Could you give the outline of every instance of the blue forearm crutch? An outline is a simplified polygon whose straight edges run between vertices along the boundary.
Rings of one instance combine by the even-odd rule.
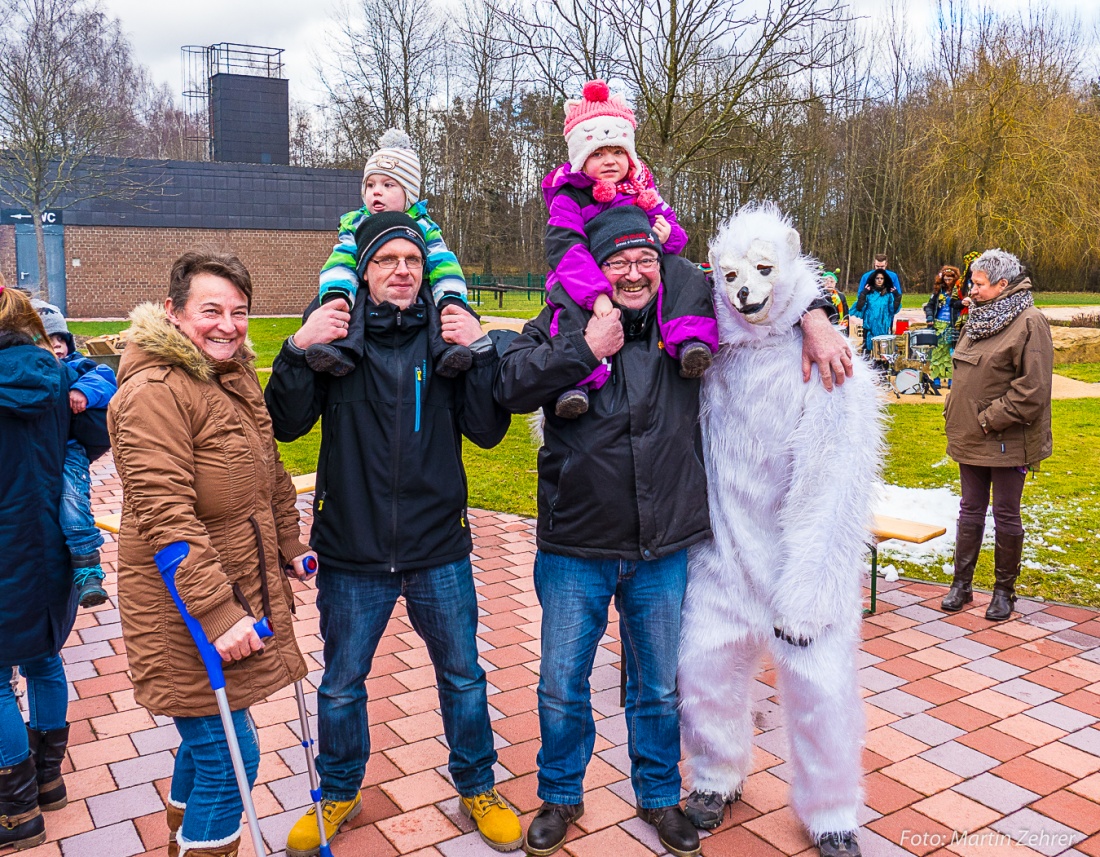
[[[333,857],[328,843],[323,812],[322,796],[313,754],[313,740],[310,732],[305,698],[301,681],[296,681],[295,686],[295,693],[299,713],[301,730],[301,744],[305,750],[311,797],[314,803],[319,833],[320,857]],[[308,555],[303,562],[307,575],[317,572],[317,560]]]
[[[189,613],[178,592],[175,581],[176,570],[189,553],[189,545],[185,542],[174,542],[155,554],[154,560],[158,570],[197,647],[216,698],[220,717],[226,737],[237,783],[257,857],[267,856],[240,749],[233,723],[225,688],[225,681],[221,657],[212,644],[208,641],[200,623]],[[261,638],[273,636],[268,617],[255,622],[254,629]]]

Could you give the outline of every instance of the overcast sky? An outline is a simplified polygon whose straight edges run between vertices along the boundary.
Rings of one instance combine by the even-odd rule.
[[[284,48],[285,73],[290,81],[290,97],[309,102],[322,100],[314,65],[316,55],[323,55],[326,33],[342,0],[185,0],[181,2],[163,3],[146,0],[103,0],[103,8],[120,19],[132,42],[137,60],[148,67],[155,81],[168,83],[176,93],[180,93],[182,72],[181,47],[188,44],[207,45],[222,42],[234,42]],[[933,19],[934,0],[899,0],[914,32],[927,33]],[[1078,14],[1086,28],[1094,28],[1098,15],[1094,3],[1075,0],[1050,0],[1050,5],[1062,12]],[[890,0],[851,0],[853,11],[874,21],[885,18]],[[988,0],[994,8],[1007,11],[1027,8],[1029,0]]]

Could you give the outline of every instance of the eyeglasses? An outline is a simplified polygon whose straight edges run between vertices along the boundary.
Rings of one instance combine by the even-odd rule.
[[[418,256],[398,257],[400,256],[383,256],[369,260],[383,270],[394,270],[403,262],[409,271],[416,271],[422,269],[425,260]]]
[[[630,262],[621,259],[605,262],[601,266],[614,274],[623,274],[628,272],[632,267],[636,268],[639,273],[647,274],[654,273],[659,270],[660,262],[659,258],[652,257]]]

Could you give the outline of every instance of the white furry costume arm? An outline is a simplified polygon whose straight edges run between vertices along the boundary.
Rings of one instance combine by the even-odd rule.
[[[782,535],[776,562],[780,564],[773,593],[776,626],[787,638],[813,640],[828,626],[856,621],[859,615],[863,558],[868,541],[872,498],[882,456],[882,427],[879,400],[864,366],[858,366],[852,382],[828,394],[813,380],[805,388],[805,408],[790,438],[791,465],[789,494],[779,515]]]

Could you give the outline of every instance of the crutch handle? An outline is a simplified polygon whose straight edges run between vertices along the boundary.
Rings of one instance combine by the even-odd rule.
[[[188,542],[173,542],[154,555],[154,562],[168,590],[195,643],[208,675],[212,689],[217,690],[226,687],[221,656],[207,638],[200,623],[189,613],[179,594],[175,580],[176,570],[189,553]],[[264,617],[254,624],[254,630],[261,639],[274,636],[268,617]]]

